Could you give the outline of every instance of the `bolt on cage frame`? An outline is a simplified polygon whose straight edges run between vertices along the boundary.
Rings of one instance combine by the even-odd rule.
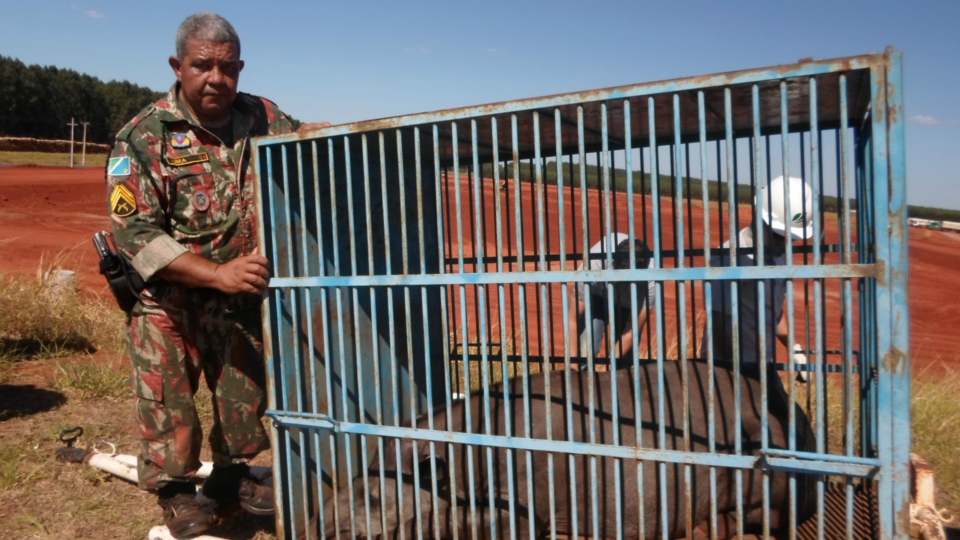
[[[430,457],[442,445],[466,445],[469,513],[496,504],[490,452],[508,449],[510,508],[506,524],[493,519],[491,536],[517,537],[516,471],[525,463],[529,490],[533,465],[549,468],[550,497],[550,535],[556,537],[555,494],[574,489],[575,478],[554,478],[555,463],[580,457],[594,471],[569,535],[599,537],[597,492],[625,488],[597,484],[596,459],[612,460],[617,471],[631,461],[659,468],[661,510],[666,521],[665,465],[682,468],[689,509],[692,467],[709,466],[710,500],[715,505],[717,472],[789,471],[790,538],[855,537],[855,520],[873,520],[870,536],[905,539],[909,529],[910,380],[908,337],[906,214],[901,52],[885,53],[633,85],[362,122],[254,140],[260,252],[270,260],[274,274],[262,308],[279,537],[313,536],[330,528],[324,513],[339,490],[384,483],[385,440],[428,440]],[[800,344],[810,363],[803,367],[782,347],[760,363],[763,413],[767,412],[767,371],[785,371],[790,403],[800,404],[816,435],[816,451],[799,451],[795,438],[796,411],[789,409],[789,447],[751,451],[716,452],[714,422],[726,404],[708,384],[709,451],[689,451],[690,420],[684,407],[682,449],[664,447],[664,366],[697,358],[716,368],[714,346],[701,336],[715,332],[716,318],[707,307],[718,284],[755,284],[763,320],[764,293],[773,279],[786,279],[787,342]],[[590,440],[531,438],[527,378],[549,370],[635,370],[641,361],[655,363],[661,382],[649,403],[635,395],[635,413],[650,405],[660,433],[654,444],[596,438],[594,396],[590,393]],[[786,243],[785,265],[767,265],[758,216],[771,202],[755,195],[778,174],[802,177],[812,190],[814,235],[800,244]],[[590,294],[582,298],[587,320],[603,310],[614,321],[613,288],[629,284],[633,314],[642,306],[644,281],[655,299],[641,328],[632,320],[633,347],[617,351],[613,324],[606,325],[601,349],[581,351],[569,319],[581,302],[577,285],[607,287],[607,305],[593,306]],[[506,415],[526,415],[526,433],[491,433],[491,388],[512,376],[522,377],[524,407],[495,409]],[[590,246],[615,231],[649,245],[652,265],[641,269],[630,251],[627,269],[614,269],[611,250],[590,254]],[[802,525],[794,512],[798,477],[816,478],[816,513]],[[437,500],[436,472],[421,485],[418,467],[412,467],[416,507]],[[363,521],[370,531],[369,499],[364,506],[333,509],[334,519],[350,519],[349,537]],[[463,403],[465,426],[434,425],[433,414]],[[754,266],[712,266],[710,256],[725,252],[752,256]],[[622,538],[624,522],[637,514],[616,498],[616,527],[602,534]],[[727,248],[744,226],[753,229],[756,247]],[[836,493],[842,514],[837,532],[826,521]],[[769,481],[762,496],[764,532],[769,533]],[[470,407],[483,404],[483,425],[472,425]],[[433,537],[418,513],[416,537]],[[612,384],[614,423],[620,414],[617,384]],[[733,407],[739,427],[742,397],[737,386]],[[855,510],[864,491],[869,493],[867,511]],[[793,381],[801,370],[810,376],[806,386]],[[712,505],[711,538],[716,537],[716,507]],[[743,491],[737,494],[738,519],[743,517]],[[750,345],[740,342],[734,325],[733,350]],[[481,402],[461,398],[472,392],[483,393]],[[478,537],[475,518],[466,536]],[[683,367],[684,396],[690,381]],[[759,354],[766,358],[761,330]]]

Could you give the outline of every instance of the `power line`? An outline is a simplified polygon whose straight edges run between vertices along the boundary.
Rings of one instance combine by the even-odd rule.
[[[86,144],[86,140],[87,128],[90,122],[86,121],[82,122],[83,127],[83,131],[82,160],[82,166],[85,166]]]
[[[74,166],[74,129],[77,125],[75,122],[73,117],[71,117],[71,122],[67,125],[71,127],[70,134],[70,167],[73,168]]]

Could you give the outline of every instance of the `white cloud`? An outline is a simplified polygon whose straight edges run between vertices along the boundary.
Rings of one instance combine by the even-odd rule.
[[[934,116],[918,114],[910,117],[909,120],[911,123],[923,125],[938,125],[948,123],[950,123]]]
[[[80,6],[76,4],[71,4],[70,7],[71,10],[77,12],[82,12],[86,17],[94,19],[103,19],[107,17],[104,13],[94,9],[87,9]]]
[[[426,54],[431,51],[426,47],[421,45],[414,45],[416,46],[406,47],[404,50],[411,53],[418,54]]]

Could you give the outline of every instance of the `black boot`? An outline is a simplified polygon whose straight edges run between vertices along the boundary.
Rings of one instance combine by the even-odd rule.
[[[245,464],[235,464],[226,467],[214,468],[207,480],[203,484],[202,491],[204,495],[220,504],[238,502],[243,509],[254,515],[273,515],[275,510],[274,505],[274,493],[272,489],[259,484],[250,472],[249,466]]]
[[[175,538],[184,538],[198,535],[206,531],[210,526],[210,516],[202,510],[196,500],[196,493],[195,486],[188,482],[171,481],[163,485],[158,491],[158,504],[163,510],[164,523]]]

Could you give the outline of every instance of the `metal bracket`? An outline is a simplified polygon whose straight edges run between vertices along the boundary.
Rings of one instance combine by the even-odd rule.
[[[271,418],[276,426],[317,429],[331,431],[334,433],[340,433],[340,429],[339,422],[328,415],[308,413],[304,413],[303,420],[309,420],[309,423],[298,423],[298,414],[285,411],[271,410],[265,411],[265,415]]]
[[[881,462],[877,459],[842,456],[793,451],[778,449],[768,449],[760,451],[763,468],[809,474],[818,474],[851,476],[867,478],[874,478],[881,469]]]

